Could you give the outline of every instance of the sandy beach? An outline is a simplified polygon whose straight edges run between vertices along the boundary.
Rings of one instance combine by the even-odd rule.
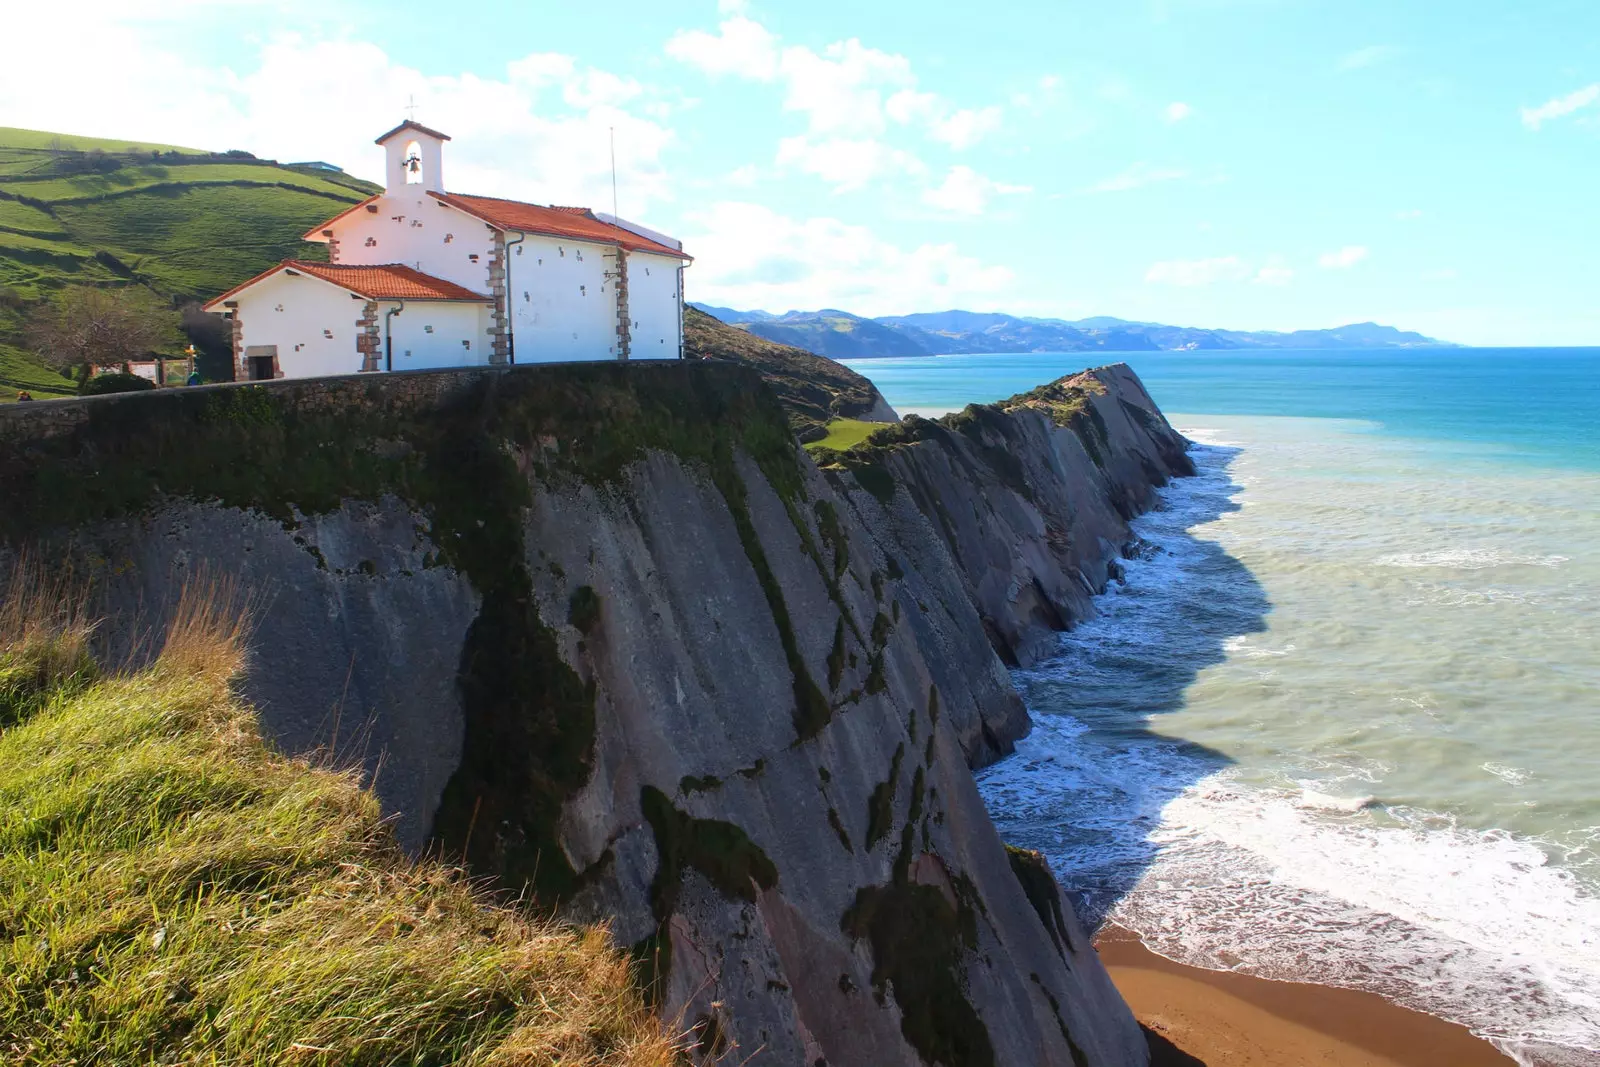
[[[1513,1067],[1515,1062],[1461,1026],[1393,1004],[1374,994],[1317,985],[1271,981],[1233,973],[1209,971],[1177,964],[1151,952],[1130,932],[1110,926],[1097,938],[1096,945],[1114,981],[1154,1040],[1152,1067],[1382,1067]]]

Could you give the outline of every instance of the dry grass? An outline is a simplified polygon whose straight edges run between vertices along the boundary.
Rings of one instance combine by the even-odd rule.
[[[374,799],[353,775],[282,757],[261,740],[253,713],[227,687],[243,660],[245,630],[226,587],[207,585],[185,595],[158,659],[141,671],[98,676],[88,655],[89,625],[64,586],[52,586],[24,567],[0,606],[0,693],[12,715],[0,733],[0,1060],[8,1064],[544,1064],[661,1067],[678,1062],[674,1044],[638,995],[629,963],[610,946],[606,932],[538,921],[492,904],[451,868],[408,861],[394,849]]]

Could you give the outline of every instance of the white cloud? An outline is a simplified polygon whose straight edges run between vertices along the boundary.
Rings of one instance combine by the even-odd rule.
[[[903,89],[890,96],[885,103],[886,114],[895,122],[903,125],[921,122],[930,123],[938,120],[944,107],[937,94],[919,91],[914,89]]]
[[[1257,284],[1279,287],[1289,285],[1297,273],[1275,257],[1268,264],[1262,267],[1256,272],[1253,281]]]
[[[1600,83],[1595,83],[1561,97],[1554,98],[1535,108],[1521,108],[1521,121],[1528,129],[1537,131],[1545,122],[1565,117],[1585,108],[1600,102]]]
[[[1420,209],[1408,209],[1396,212],[1395,219],[1403,221],[1411,221],[1423,217],[1424,212]]]
[[[1398,49],[1388,45],[1372,45],[1348,53],[1339,59],[1338,66],[1340,70],[1347,71],[1368,68],[1389,60],[1398,54]]]
[[[1193,108],[1187,103],[1180,101],[1175,101],[1167,106],[1164,110],[1164,117],[1169,124],[1176,124],[1193,115]]]
[[[1014,195],[1031,192],[1031,187],[998,183],[976,172],[968,166],[959,165],[952,168],[941,185],[923,192],[922,201],[929,206],[956,214],[981,215],[993,196]]]
[[[790,167],[817,177],[834,186],[836,192],[850,191],[882,178],[899,175],[920,176],[926,174],[927,167],[915,156],[876,139],[837,137],[814,140],[805,134],[780,140],[775,162],[781,167]]]
[[[992,106],[979,109],[960,109],[931,123],[930,134],[933,138],[957,150],[963,150],[973,146],[986,135],[1000,127],[1002,116],[1001,108]]]
[[[1188,172],[1182,169],[1153,167],[1148,164],[1140,162],[1115,175],[1087,188],[1083,192],[1092,194],[1127,191],[1162,182],[1188,178]]]
[[[723,21],[715,35],[700,30],[680,31],[667,41],[666,50],[668,55],[714,76],[730,75],[761,81],[771,81],[778,75],[779,57],[776,38],[764,26],[740,14],[742,3],[722,8],[723,12],[734,12],[735,17]]]
[[[773,309],[840,307],[865,315],[901,313],[932,307],[987,305],[1014,283],[1013,271],[962,254],[955,245],[929,243],[907,249],[881,239],[869,229],[830,218],[794,219],[757,204],[722,202],[689,217],[697,228],[684,236],[698,257],[690,276],[690,298],[726,306]]]
[[[88,22],[73,38],[75,60],[89,69],[118,70],[120,82],[115,112],[108,114],[103,86],[91,80],[59,79],[58,58],[23,48],[0,69],[0,114],[19,126],[91,135],[99,134],[214,149],[240,148],[281,160],[325,159],[363,177],[382,180],[382,153],[370,141],[405,117],[398,104],[415,96],[419,120],[453,135],[444,162],[446,184],[459,191],[610,207],[609,128],[615,127],[621,204],[625,213],[644,217],[652,205],[672,197],[661,155],[674,138],[671,128],[644,113],[652,91],[634,81],[557,54],[535,53],[505,65],[502,75],[430,74],[396,63],[379,45],[357,40],[320,40],[284,34],[234,58],[232,67],[213,67],[163,49],[164,35],[145,24],[109,19]],[[43,32],[43,19],[24,28]],[[56,86],[49,94],[37,90],[46,83]]]
[[[1369,252],[1368,247],[1351,245],[1344,247],[1336,251],[1323,254],[1318,259],[1319,265],[1326,269],[1347,269],[1353,267],[1368,258]]]
[[[1228,256],[1196,260],[1176,260],[1157,262],[1150,267],[1145,276],[1147,282],[1185,287],[1205,286],[1221,282],[1238,282],[1251,277],[1252,269],[1236,256]]]
[[[784,48],[779,68],[787,85],[784,109],[805,113],[812,133],[882,133],[888,122],[883,103],[887,91],[910,88],[916,84],[907,58],[863,46],[858,39],[829,44],[821,54],[804,47]]]
[[[804,115],[809,135],[858,139],[883,136],[893,125],[919,127],[928,137],[957,150],[968,149],[1000,126],[1002,114],[1000,107],[957,108],[937,94],[921,90],[908,57],[870,47],[853,38],[829,44],[819,52],[806,46],[780,47],[777,36],[746,16],[740,4],[714,34],[699,30],[680,31],[667,42],[666,54],[712,75],[734,75],[757,81],[781,83],[784,89],[783,109]]]

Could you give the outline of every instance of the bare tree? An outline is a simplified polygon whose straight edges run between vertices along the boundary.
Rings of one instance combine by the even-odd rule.
[[[132,288],[114,289],[75,287],[69,289],[52,305],[43,306],[32,319],[28,333],[30,344],[45,365],[63,371],[75,370],[81,387],[96,367],[125,365],[174,340],[180,317],[145,290]]]

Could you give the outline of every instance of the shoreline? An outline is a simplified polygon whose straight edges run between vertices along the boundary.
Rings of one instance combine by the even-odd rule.
[[[1395,1004],[1376,994],[1331,986],[1270,980],[1238,973],[1207,970],[1178,963],[1154,953],[1131,931],[1109,924],[1096,935],[1094,944],[1113,981],[1144,1028],[1153,1035],[1151,1067],[1281,1067],[1303,1064],[1331,1067],[1515,1067],[1515,1061],[1461,1025]]]

